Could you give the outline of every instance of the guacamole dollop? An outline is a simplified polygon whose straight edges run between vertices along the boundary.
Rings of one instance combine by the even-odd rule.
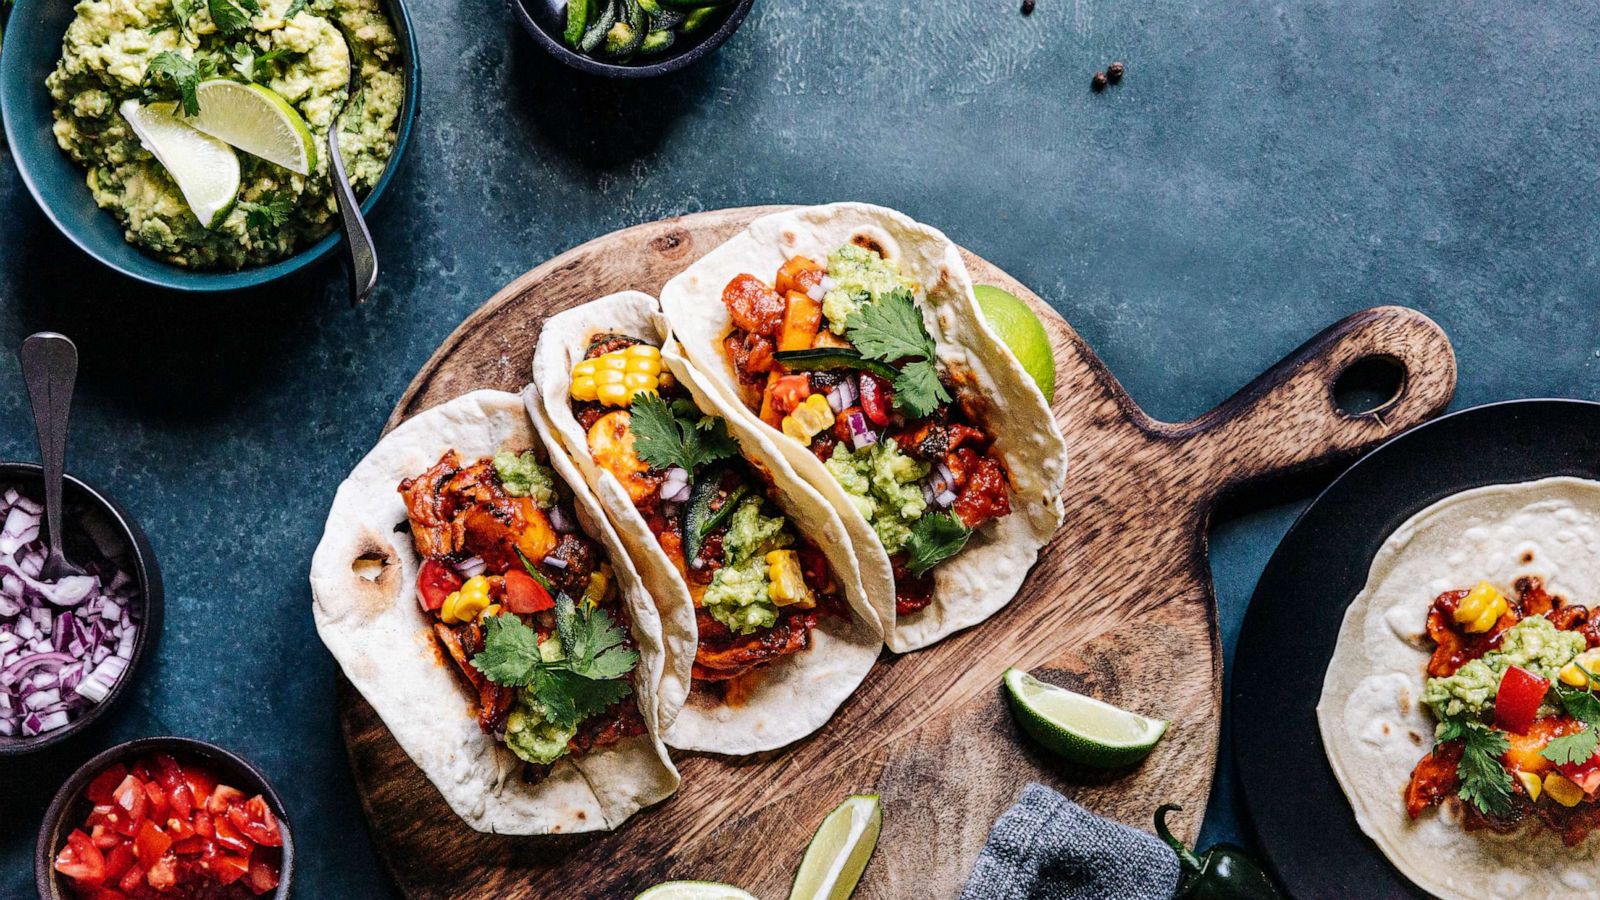
[[[714,574],[701,601],[712,617],[737,633],[747,634],[776,624],[777,608],[771,599],[766,553],[789,546],[795,541],[783,516],[768,516],[762,512],[764,501],[758,497],[749,497],[742,501],[731,516],[729,528],[723,539],[724,563]]]
[[[1440,720],[1465,715],[1479,717],[1491,712],[1503,673],[1514,665],[1552,681],[1557,678],[1560,669],[1578,656],[1586,647],[1586,641],[1580,633],[1559,630],[1545,616],[1530,616],[1519,621],[1502,635],[1500,647],[1478,659],[1468,661],[1450,676],[1430,678],[1425,683],[1422,700]]]
[[[901,274],[897,265],[873,252],[853,244],[847,244],[829,255],[827,262],[827,273],[837,284],[823,296],[822,312],[834,334],[844,334],[849,317],[865,303],[876,300],[882,295],[898,289],[917,290],[917,284]]]
[[[519,689],[512,709],[506,719],[504,737],[505,743],[517,757],[531,763],[547,765],[567,754],[570,742],[576,734],[576,729],[563,728],[547,720],[543,706],[527,691]]]
[[[177,3],[172,0],[81,0],[64,37],[61,59],[44,84],[54,100],[54,134],[60,147],[87,170],[86,181],[96,203],[119,220],[128,241],[162,260],[195,269],[235,269],[278,261],[326,235],[337,224],[325,140],[337,112],[343,107],[338,140],[349,178],[359,193],[373,188],[393,152],[404,89],[398,41],[380,0],[261,0],[243,32],[224,36],[204,3]],[[150,99],[143,89],[151,60],[165,51],[215,67],[216,77],[255,81],[282,96],[304,118],[317,139],[317,166],[305,177],[240,151],[241,186],[236,205],[207,229],[200,224],[164,167],[143,147],[117,109],[125,99]],[[351,54],[360,62],[359,91],[345,102]]]
[[[504,449],[496,453],[491,461],[504,490],[512,496],[528,496],[540,507],[547,509],[553,506],[556,500],[554,474],[552,470],[539,462],[532,451],[525,451],[519,454]]]
[[[927,503],[922,494],[921,484],[931,467],[901,452],[893,438],[887,438],[862,450],[851,450],[842,443],[837,445],[825,465],[849,495],[861,515],[869,522],[888,553],[892,555],[902,550],[911,537],[912,526],[926,511]]]

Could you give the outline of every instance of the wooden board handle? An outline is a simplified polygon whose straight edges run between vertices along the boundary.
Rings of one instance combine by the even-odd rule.
[[[1172,428],[1167,436],[1181,439],[1192,451],[1191,459],[1208,470],[1201,473],[1220,495],[1259,479],[1282,476],[1350,458],[1443,411],[1455,391],[1456,367],[1453,349],[1441,328],[1424,314],[1406,307],[1377,307],[1351,315],[1321,332],[1206,416]],[[1355,364],[1371,360],[1385,361],[1398,368],[1398,390],[1393,397],[1369,411],[1348,413],[1337,406],[1334,390],[1338,378]]]

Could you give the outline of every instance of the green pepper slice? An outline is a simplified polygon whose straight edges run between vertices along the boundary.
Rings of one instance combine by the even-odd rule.
[[[823,348],[774,352],[773,359],[792,371],[813,371],[839,369],[864,370],[891,381],[899,374],[893,367],[881,361],[866,359],[856,350],[849,348]]]
[[[712,509],[712,503],[722,491],[724,468],[704,473],[694,484],[684,522],[684,538],[683,545],[685,566],[698,557],[706,537],[729,518],[738,504],[750,491],[749,485],[741,483],[726,492],[726,499],[716,509]]]

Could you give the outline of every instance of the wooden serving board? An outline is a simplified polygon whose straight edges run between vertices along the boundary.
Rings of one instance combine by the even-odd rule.
[[[340,679],[339,702],[348,751],[376,842],[403,893],[418,898],[628,897],[665,879],[703,879],[736,883],[764,899],[784,897],[809,838],[826,813],[850,793],[879,793],[885,809],[882,837],[857,897],[953,897],[966,879],[991,824],[1030,780],[1052,785],[1097,812],[1148,829],[1155,806],[1167,800],[1184,804],[1178,830],[1192,840],[1209,794],[1219,741],[1221,668],[1206,533],[1218,497],[1291,473],[1341,462],[1442,411],[1454,391],[1455,361],[1448,339],[1430,319],[1406,308],[1386,307],[1359,312],[1324,331],[1214,411],[1185,424],[1160,423],[1144,415],[1064,319],[994,265],[963,252],[975,282],[1001,286],[1030,302],[1051,333],[1059,371],[1054,408],[1070,450],[1066,522],[1013,602],[988,621],[922,651],[898,657],[886,652],[864,684],[822,731],[784,750],[742,759],[675,753],[684,780],[678,794],[609,834],[514,838],[477,834],[457,819],[357,692]],[[630,287],[654,293],[672,276],[772,207],[714,211],[629,228],[569,250],[514,281],[464,322],[423,367],[399,402],[388,425],[474,388],[520,389],[545,315]],[[1021,667],[1128,708],[1172,721],[1168,734],[1143,765],[1115,774],[1074,769],[1044,754],[1014,726],[999,684],[1006,667]],[[1374,357],[1390,358],[1405,370],[1397,398],[1369,414],[1346,416],[1332,402],[1333,381],[1353,362]]]

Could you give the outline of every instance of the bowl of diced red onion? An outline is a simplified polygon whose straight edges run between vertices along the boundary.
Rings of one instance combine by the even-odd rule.
[[[63,483],[63,538],[67,558],[87,573],[51,581],[40,576],[46,554],[41,467],[26,463],[0,463],[0,756],[29,753],[60,742],[100,717],[123,696],[138,666],[161,631],[162,585],[154,555],[143,533],[112,500],[69,474]]]

